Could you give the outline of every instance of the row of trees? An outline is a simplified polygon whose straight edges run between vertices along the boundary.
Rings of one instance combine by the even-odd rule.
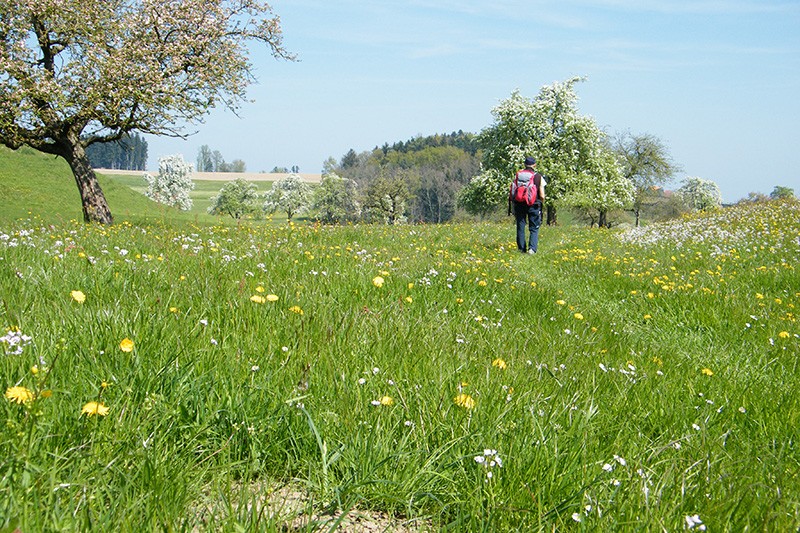
[[[148,152],[148,145],[146,140],[136,132],[131,135],[126,133],[116,142],[90,144],[86,149],[86,154],[93,168],[128,170],[144,170],[147,164]]]
[[[227,215],[237,219],[247,216],[259,215],[263,213],[273,213],[279,210],[285,212],[289,221],[297,214],[309,208],[313,198],[313,191],[311,186],[305,182],[296,174],[291,174],[273,183],[268,191],[262,195],[259,194],[256,185],[241,178],[226,183],[216,196],[212,197],[208,213],[218,215]]]
[[[246,163],[240,159],[236,159],[229,163],[225,161],[220,151],[216,150],[212,151],[208,145],[202,145],[198,151],[196,169],[200,172],[227,172],[242,173],[246,172]]]
[[[475,135],[460,131],[449,134],[420,137],[356,154],[353,150],[348,151],[338,164],[332,157],[323,166],[323,176],[335,176],[352,182],[349,188],[363,208],[360,218],[370,221],[384,220],[390,223],[406,220],[417,222],[441,223],[452,219],[458,209],[458,194],[480,170],[480,160]]]

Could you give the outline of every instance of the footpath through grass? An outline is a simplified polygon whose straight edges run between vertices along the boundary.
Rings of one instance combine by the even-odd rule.
[[[796,203],[767,203],[730,209],[628,233],[544,228],[538,256],[517,254],[511,225],[380,226],[330,227],[303,225],[178,228],[170,225],[45,225],[35,219],[0,229],[0,375],[5,393],[0,412],[6,423],[0,437],[0,527],[30,531],[55,530],[314,530],[326,510],[382,511],[398,527],[455,531],[556,530],[791,530],[800,526],[798,363],[800,342],[796,308],[800,299],[800,206]],[[274,497],[285,484],[306,498],[299,508]]]

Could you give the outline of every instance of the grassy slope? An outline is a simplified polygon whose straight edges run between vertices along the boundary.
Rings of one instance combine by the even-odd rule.
[[[46,222],[53,223],[66,220],[81,220],[82,216],[79,194],[69,167],[64,160],[43,154],[28,148],[23,148],[15,152],[0,146],[0,225],[36,214]],[[116,221],[166,220],[178,223],[199,222],[209,224],[230,221],[207,215],[206,211],[211,197],[217,193],[224,183],[219,181],[197,181],[195,190],[190,194],[194,204],[191,211],[183,212],[162,206],[145,198],[146,184],[143,177],[129,176],[116,176],[112,177],[99,175],[100,183]],[[271,185],[267,182],[261,182],[256,184],[262,192]]]

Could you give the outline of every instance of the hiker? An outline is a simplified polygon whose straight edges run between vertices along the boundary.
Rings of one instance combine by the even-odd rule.
[[[535,171],[536,159],[529,156],[524,161],[525,167],[516,173],[515,177],[510,187],[508,213],[510,217],[512,210],[512,203],[516,222],[516,238],[519,251],[523,253],[534,254],[538,251],[538,234],[542,219],[542,206],[545,199],[545,189],[546,181],[543,176]],[[526,246],[525,223],[529,226],[530,237]]]

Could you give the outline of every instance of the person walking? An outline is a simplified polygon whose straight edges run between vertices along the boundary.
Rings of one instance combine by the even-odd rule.
[[[534,254],[538,252],[538,235],[542,220],[542,206],[545,199],[545,189],[546,181],[542,175],[535,171],[536,162],[535,158],[528,156],[524,162],[525,167],[517,172],[515,178],[517,187],[526,186],[531,179],[537,189],[537,198],[533,205],[528,205],[524,202],[514,201],[512,197],[514,187],[510,188],[508,214],[511,215],[512,205],[516,223],[516,238],[519,251],[523,253]],[[526,244],[526,223],[529,230],[529,238]]]

